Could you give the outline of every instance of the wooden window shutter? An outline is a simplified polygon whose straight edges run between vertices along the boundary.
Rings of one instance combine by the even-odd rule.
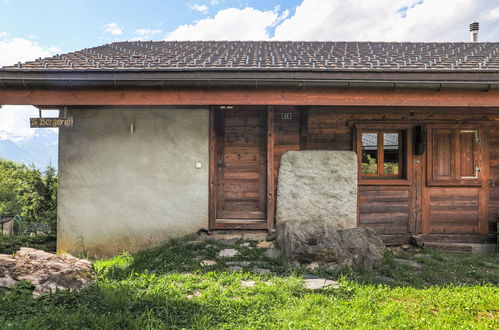
[[[481,148],[480,141],[481,131],[477,129],[435,128],[431,128],[429,134],[430,140],[428,154],[428,185],[480,185],[481,181],[480,173],[481,169]]]
[[[432,156],[433,162],[432,166],[433,172],[433,181],[451,180],[455,180],[455,136],[452,130],[446,129],[433,129],[432,140]]]

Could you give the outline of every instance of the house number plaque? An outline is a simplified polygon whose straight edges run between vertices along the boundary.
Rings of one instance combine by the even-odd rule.
[[[288,112],[286,113],[281,113],[281,119],[284,120],[292,120],[292,113]]]

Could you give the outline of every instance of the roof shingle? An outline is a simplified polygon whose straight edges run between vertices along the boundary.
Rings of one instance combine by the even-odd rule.
[[[267,41],[163,41],[119,42],[19,64],[3,67],[1,71],[78,71],[82,70],[103,71],[201,71],[221,70],[282,71],[434,71],[499,71],[499,42],[491,43],[474,42],[448,43],[373,42],[315,42]]]

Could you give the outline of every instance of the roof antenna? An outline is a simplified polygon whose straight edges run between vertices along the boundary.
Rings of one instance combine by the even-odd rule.
[[[477,42],[478,40],[479,23],[478,22],[474,22],[469,25],[470,31],[470,35],[472,43],[473,42]]]

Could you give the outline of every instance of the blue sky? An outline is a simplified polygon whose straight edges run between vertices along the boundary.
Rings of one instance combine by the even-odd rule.
[[[143,39],[148,40],[314,40],[353,41],[357,40],[384,41],[469,41],[468,24],[474,21],[480,21],[479,41],[499,41],[499,0],[255,0],[192,0],[187,1],[155,0],[0,0],[0,66],[68,52],[121,40]],[[0,111],[0,139],[18,140],[32,136],[35,132],[28,127],[28,118],[37,114],[33,107],[5,105]]]
[[[230,0],[208,1],[177,1],[145,0],[141,1],[121,0],[50,0],[46,1],[14,0],[0,0],[0,32],[8,33],[13,36],[34,40],[43,45],[55,46],[63,52],[67,52],[117,40],[130,40],[136,36],[135,32],[141,29],[148,29],[152,31],[162,31],[153,35],[153,39],[159,39],[183,24],[188,24],[210,16],[221,10],[228,8],[242,8],[250,7],[264,11],[273,11],[278,7],[281,12],[286,9],[292,11],[302,1],[298,0],[277,1],[273,0],[246,1]],[[106,32],[106,25],[116,23],[121,30],[123,34],[112,34]]]

